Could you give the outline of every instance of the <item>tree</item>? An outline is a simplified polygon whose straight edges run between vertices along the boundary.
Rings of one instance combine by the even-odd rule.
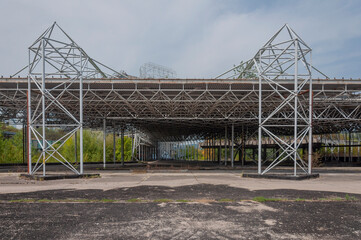
[[[130,137],[124,136],[124,161],[131,161],[131,151],[132,151],[131,147],[132,143],[132,139]],[[121,161],[121,138],[118,138],[117,142],[116,143],[117,148],[116,151],[116,159],[117,161]]]
[[[235,68],[234,69],[235,79],[246,78],[256,78],[257,76],[257,70],[255,66],[250,61],[244,62],[242,60],[238,66],[234,65]]]
[[[23,157],[23,145],[22,132],[15,128],[11,126],[5,126],[5,124],[1,123],[0,124],[0,163],[22,163]],[[4,138],[4,132],[7,131],[16,132],[14,133],[16,134],[9,138]]]

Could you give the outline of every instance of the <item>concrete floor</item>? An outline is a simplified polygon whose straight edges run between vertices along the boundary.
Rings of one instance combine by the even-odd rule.
[[[87,171],[87,173],[100,173],[102,178],[86,179],[71,179],[47,181],[24,180],[19,178],[19,173],[7,172],[9,173],[0,173],[0,183],[1,185],[0,194],[9,193],[15,193],[62,189],[93,189],[108,190],[118,188],[142,186],[157,186],[176,187],[180,186],[201,184],[224,185],[252,190],[273,189],[284,189],[305,190],[320,191],[343,192],[357,194],[361,194],[361,173],[355,173],[356,168],[351,168],[352,172],[342,171],[338,173],[333,169],[329,169],[329,173],[325,172],[320,174],[320,178],[300,181],[261,179],[256,179],[242,178],[242,171],[227,171],[223,170],[215,171],[196,171],[189,170],[186,172],[174,172],[168,173],[164,172],[144,173],[134,173],[127,171],[112,170],[104,171]],[[56,172],[56,174],[62,174],[62,172]]]

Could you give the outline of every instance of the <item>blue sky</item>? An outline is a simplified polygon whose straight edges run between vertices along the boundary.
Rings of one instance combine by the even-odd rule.
[[[227,70],[242,60],[248,60],[283,24],[288,23],[313,50],[313,65],[331,77],[361,78],[361,1],[334,0],[302,1],[293,0],[283,1],[187,0],[158,1],[144,0],[117,1],[113,0],[104,1],[84,0],[45,1],[34,0],[30,1],[2,0],[0,6],[2,13],[0,17],[0,75],[6,76],[14,73],[27,63],[27,47],[49,26],[55,21],[91,56],[101,62],[116,69],[123,70],[132,75],[138,75],[140,65],[149,61],[170,67],[177,71],[179,77],[211,78]]]

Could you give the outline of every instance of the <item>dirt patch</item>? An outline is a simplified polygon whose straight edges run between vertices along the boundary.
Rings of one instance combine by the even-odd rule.
[[[238,205],[234,206],[226,206],[226,208],[240,212],[245,213],[249,213],[257,211],[258,212],[266,211],[275,212],[278,210],[258,202],[250,201],[245,201],[243,202],[239,202]]]

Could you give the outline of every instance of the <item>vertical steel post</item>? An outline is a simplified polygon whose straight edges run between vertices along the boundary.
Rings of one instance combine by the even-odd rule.
[[[219,145],[218,152],[219,150],[218,157],[219,165],[221,165],[221,159],[222,147],[220,146],[222,146],[221,142],[222,144],[222,139],[220,135],[219,138]]]
[[[188,160],[192,160],[192,145],[190,144],[192,144],[191,140],[188,144],[189,152]]]
[[[187,146],[187,153],[188,151],[187,158],[189,162],[191,160],[192,152],[191,145],[191,141],[188,141]]]
[[[232,123],[231,136],[232,140],[230,141],[232,141],[231,152],[231,166],[233,169],[234,165],[234,123]]]
[[[357,148],[357,161],[360,161],[360,145],[358,145]],[[357,141],[358,139],[357,143],[360,144],[360,133],[357,133]]]
[[[196,145],[196,159],[198,162],[199,158],[199,143],[197,140]]]
[[[179,160],[179,142],[177,142],[176,145],[176,155],[175,159],[178,160]]]
[[[215,137],[213,133],[212,136],[212,162],[215,161]]]
[[[45,130],[46,126],[45,111],[45,39],[42,39],[42,129],[42,141],[43,149],[42,147],[43,166],[43,176],[45,176],[46,172],[45,166],[46,152],[46,139]]]
[[[309,133],[308,152],[308,174],[311,174],[312,172],[312,168],[313,142],[313,89],[312,82],[313,84],[312,75],[312,50],[310,53],[310,71],[309,90]]]
[[[131,161],[133,161],[134,155],[134,148],[133,150],[134,146],[134,131],[132,130],[131,145]]]
[[[113,162],[115,165],[116,161],[116,136],[115,125],[113,121]]]
[[[103,167],[105,170],[106,166],[106,118],[104,118],[103,121]]]
[[[340,162],[340,158],[341,146],[340,147],[341,143],[341,132],[336,135],[337,137],[338,146],[337,149],[337,162]]]
[[[239,157],[241,161],[241,165],[244,166],[245,160],[245,139],[244,126],[242,123],[242,133],[241,140],[242,146],[241,148],[242,150],[240,155],[239,153]]]
[[[351,147],[352,141],[352,133],[350,129],[349,131],[349,162],[352,162],[352,145]]]
[[[74,134],[74,141],[75,155],[75,162],[76,164],[78,159],[77,148],[77,130]]]
[[[298,41],[296,38],[294,43],[295,45],[295,53],[294,51],[295,57],[295,67],[294,86],[294,131],[294,154],[293,158],[294,162],[294,176],[298,175],[297,174],[297,129],[298,109]]]
[[[343,134],[344,136],[343,155],[344,162],[347,162],[346,156],[347,154],[347,134],[346,130],[344,130],[344,134]]]
[[[258,174],[261,174],[262,154],[262,81],[261,74],[259,71],[258,75],[259,81],[259,91],[258,95],[259,97],[258,101],[259,99],[258,119],[259,126],[258,129]],[[261,65],[261,52],[259,52],[259,62]]]
[[[124,132],[125,130],[123,126],[121,129],[121,166],[124,166]]]
[[[228,140],[227,125],[225,128],[225,167],[227,164],[228,157],[227,154],[227,148]]]
[[[183,153],[183,160],[186,160],[186,144],[187,143],[183,142],[183,149],[182,147]]]
[[[209,145],[209,140],[207,137],[206,142],[206,146],[207,148],[205,150],[205,154],[208,162],[209,158],[209,147],[210,143]]]
[[[26,129],[25,124],[23,121],[22,128],[22,149],[23,153],[22,151],[23,164],[25,164],[26,148],[25,140],[26,138]]]
[[[82,58],[80,55],[80,66],[81,64],[80,75],[79,92],[80,110],[79,115],[80,113],[80,127],[79,131],[80,137],[80,174],[83,174],[83,74]]]
[[[190,160],[193,160],[193,153],[194,155],[193,147],[193,143],[194,142],[190,141],[190,147],[189,145],[190,149]]]
[[[30,48],[28,51],[29,60],[28,71],[28,83],[27,102],[27,144],[28,170],[28,174],[32,174],[32,167],[31,144],[31,126],[32,128],[31,119],[31,80],[30,73],[31,71],[30,66],[31,68],[30,61]]]

